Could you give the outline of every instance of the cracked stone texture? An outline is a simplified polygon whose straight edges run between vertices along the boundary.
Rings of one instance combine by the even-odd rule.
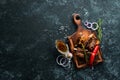
[[[120,80],[120,43],[119,45],[120,37],[120,0],[0,0],[0,80]],[[77,13],[81,14],[81,17],[83,21],[88,20],[92,22],[94,21],[98,21],[99,18],[103,19],[102,29],[103,31],[103,37],[101,46],[103,54],[104,62],[94,67],[94,71],[89,68],[81,69],[76,69],[74,65],[72,65],[71,69],[65,68],[63,68],[57,64],[55,60],[58,55],[60,55],[55,48],[55,44],[54,43],[56,39],[60,39],[64,41],[66,40],[67,36],[72,34],[75,30],[75,26],[72,21],[72,15],[73,13]]]

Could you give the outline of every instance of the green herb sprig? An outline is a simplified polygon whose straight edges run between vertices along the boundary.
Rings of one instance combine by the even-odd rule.
[[[102,37],[102,30],[101,26],[103,21],[102,19],[99,19],[98,22],[97,22],[99,27],[97,31],[97,35],[101,43]]]
[[[83,51],[84,51],[85,61],[87,62],[88,61],[87,58],[87,54],[85,50],[85,46],[82,44],[81,43],[82,47]]]

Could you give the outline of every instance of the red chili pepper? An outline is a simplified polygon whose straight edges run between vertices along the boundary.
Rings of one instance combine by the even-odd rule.
[[[96,45],[90,57],[90,64],[89,62],[90,66],[92,66],[94,61],[95,55],[96,55],[98,50],[99,50],[99,45]]]

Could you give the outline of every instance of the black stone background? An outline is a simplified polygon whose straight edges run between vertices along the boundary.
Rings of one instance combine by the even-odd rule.
[[[0,0],[0,80],[120,80],[120,44],[119,46],[120,35],[119,30],[120,32],[120,0]],[[74,66],[70,69],[64,68],[58,65],[55,60],[58,55],[61,55],[57,51],[54,43],[56,39],[60,39],[64,41],[65,41],[67,36],[72,34],[75,30],[75,26],[72,21],[72,15],[73,13],[77,13],[81,14],[81,17],[83,21],[88,20],[92,22],[94,21],[98,21],[99,17],[103,19],[102,30],[103,28],[103,37],[101,46],[103,54],[104,61],[105,62],[94,67],[94,71],[89,68],[81,69],[76,69]]]

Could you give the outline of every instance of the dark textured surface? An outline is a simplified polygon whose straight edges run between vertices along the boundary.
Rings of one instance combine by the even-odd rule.
[[[120,35],[119,30],[120,32],[120,0],[0,0],[0,80],[120,80],[120,44],[119,46]],[[102,25],[103,33],[102,48],[104,60],[104,63],[97,65],[93,71],[89,68],[77,70],[74,66],[72,69],[65,69],[60,66],[59,67],[55,61],[56,58],[59,54],[55,48],[55,47],[54,43],[56,39],[60,39],[65,40],[67,36],[72,34],[75,30],[75,26],[72,21],[72,14],[75,13],[75,12],[81,14],[83,21],[87,20],[87,19],[91,21],[97,21],[101,17],[104,21]]]

